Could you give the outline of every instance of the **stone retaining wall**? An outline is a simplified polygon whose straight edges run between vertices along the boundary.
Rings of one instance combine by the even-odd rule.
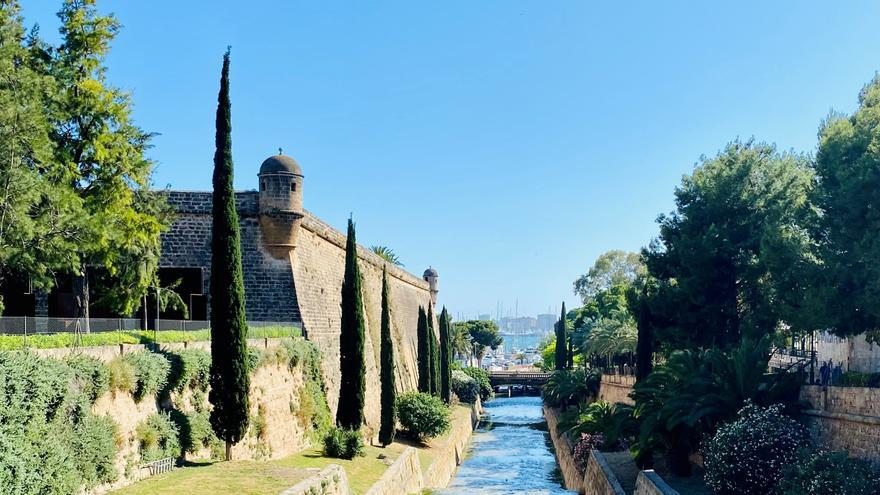
[[[657,473],[652,470],[646,470],[639,472],[633,495],[679,495],[679,493],[667,484]]]
[[[401,455],[386,471],[380,479],[364,495],[395,495],[417,493],[421,493],[425,487],[420,460],[417,450],[409,446]]]
[[[351,491],[349,485],[344,469],[340,465],[334,464],[330,464],[314,476],[306,479],[282,492],[281,495],[351,495]]]
[[[572,446],[568,438],[563,435],[558,431],[559,415],[560,413],[558,409],[548,407],[545,403],[543,407],[544,411],[544,415],[555,451],[556,459],[562,473],[566,488],[580,493],[584,493],[584,479],[582,474],[578,470],[572,454]]]
[[[813,385],[801,387],[801,399],[811,404],[811,409],[804,411],[815,439],[831,449],[846,451],[852,456],[880,462],[880,389],[857,387],[824,387]]]
[[[592,450],[587,465],[583,481],[583,489],[582,493],[589,495],[627,495],[620,484],[604,457],[598,450]]]
[[[617,403],[634,404],[634,401],[629,397],[635,382],[635,376],[613,375],[609,375],[603,374],[601,378],[598,399],[614,404]]]
[[[146,350],[155,351],[177,351],[185,349],[198,349],[210,352],[210,341],[200,341],[169,343],[145,344],[120,344],[114,345],[59,348],[33,349],[27,350],[42,357],[61,359],[72,354],[84,355],[96,358],[108,362],[114,358],[120,356]],[[286,339],[282,338],[259,338],[247,340],[248,346],[263,349],[277,346]]]

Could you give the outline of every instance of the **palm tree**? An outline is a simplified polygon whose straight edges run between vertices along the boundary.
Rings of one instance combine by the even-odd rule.
[[[518,352],[513,356],[514,358],[514,360],[518,360],[520,365],[522,365],[524,360],[525,356],[524,352],[520,352],[522,351]]]
[[[399,258],[394,251],[390,248],[386,246],[378,245],[374,245],[370,247],[371,251],[382,258],[386,261],[396,266],[404,266],[402,262],[400,262]]]

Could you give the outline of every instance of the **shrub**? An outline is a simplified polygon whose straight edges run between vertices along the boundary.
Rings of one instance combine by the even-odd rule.
[[[418,439],[432,438],[447,432],[450,426],[449,409],[439,398],[425,393],[408,393],[398,397],[397,402],[398,418],[406,433],[413,438]]]
[[[122,358],[133,367],[136,379],[136,383],[133,392],[134,399],[139,402],[145,397],[151,395],[155,395],[164,388],[167,383],[170,370],[170,363],[166,357],[157,353],[143,351],[126,355]]]
[[[323,438],[323,452],[326,457],[345,459],[352,459],[357,456],[365,456],[365,449],[363,439],[359,430],[349,430],[335,427],[331,427],[325,434]]]
[[[460,401],[468,403],[474,403],[480,396],[480,388],[476,381],[468,374],[460,370],[452,370],[452,380],[451,384],[453,393],[458,397]]]
[[[142,462],[150,462],[168,457],[178,458],[182,455],[178,428],[168,413],[159,412],[152,415],[136,426],[136,437],[139,443],[139,451]]]
[[[211,354],[204,350],[188,349],[173,353],[167,353],[166,357],[170,363],[170,371],[166,388],[166,392],[182,392],[186,389],[205,391],[208,389],[211,363]]]
[[[111,390],[115,392],[128,393],[133,393],[137,383],[137,379],[135,369],[132,364],[121,357],[117,357],[108,362],[109,376],[109,385]]]
[[[865,460],[849,458],[845,453],[821,451],[816,453],[803,451],[798,462],[789,465],[784,471],[783,478],[775,492],[779,495],[875,495],[880,493],[880,472]]]
[[[550,377],[544,387],[543,392],[546,403],[552,407],[558,407],[565,409],[571,405],[577,405],[584,402],[598,394],[599,384],[601,375],[598,371],[580,368],[572,370],[557,370]]]
[[[179,441],[182,452],[191,453],[195,453],[202,448],[210,448],[214,452],[222,447],[221,443],[214,433],[210,423],[209,414],[207,411],[196,411],[185,413],[176,409],[170,410],[170,418],[176,425],[178,432]]]
[[[13,493],[17,495],[60,495],[80,492],[82,488],[89,488],[101,483],[112,481],[117,477],[113,462],[115,453],[115,426],[109,418],[97,418],[90,412],[89,401],[95,390],[80,386],[79,371],[70,366],[57,360],[42,358],[27,353],[15,352],[0,352],[0,493]]]
[[[605,440],[604,436],[600,433],[591,434],[587,433],[582,433],[580,438],[573,450],[573,455],[576,466],[581,475],[584,475],[589,457],[592,450],[598,450],[600,446],[604,444]]]
[[[81,355],[72,355],[65,358],[65,363],[70,367],[73,372],[74,380],[74,386],[78,387],[86,397],[90,404],[93,404],[100,396],[109,391],[110,387],[110,370],[103,362],[98,359],[89,356]]]
[[[461,370],[463,371],[476,381],[479,386],[481,400],[485,402],[493,397],[493,390],[489,378],[488,372],[479,368],[473,367],[466,367]]]
[[[753,495],[770,494],[782,476],[783,469],[797,459],[798,451],[806,445],[807,432],[798,422],[782,413],[783,407],[777,404],[764,409],[749,403],[740,411],[738,419],[719,428],[717,434],[704,447],[705,483],[718,495],[731,495],[747,493]]]
[[[259,349],[252,347],[248,347],[247,351],[248,369],[252,372],[261,366],[265,361],[265,357],[263,352]]]

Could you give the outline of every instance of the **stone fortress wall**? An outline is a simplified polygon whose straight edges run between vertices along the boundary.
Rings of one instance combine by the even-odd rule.
[[[240,225],[247,319],[251,321],[299,322],[307,338],[315,343],[323,353],[323,368],[330,408],[335,413],[339,397],[339,357],[341,322],[341,288],[344,276],[346,236],[302,208],[302,172],[294,160],[278,154],[264,162],[259,175],[260,191],[236,192],[236,199]],[[416,330],[419,305],[426,308],[436,299],[436,286],[398,267],[389,264],[366,248],[358,246],[367,331],[365,344],[366,386],[365,413],[368,433],[378,433],[380,409],[379,368],[382,269],[387,265],[391,297],[392,329],[395,346],[397,384],[400,391],[411,391],[417,387]],[[169,232],[162,234],[161,268],[200,268],[202,294],[208,295],[211,271],[212,192],[167,191],[167,200],[177,213]],[[439,330],[435,313],[434,323],[435,333]]]

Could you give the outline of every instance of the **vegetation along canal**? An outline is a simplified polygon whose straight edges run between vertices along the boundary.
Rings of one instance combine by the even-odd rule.
[[[542,412],[541,397],[496,398],[486,404],[484,416],[472,439],[468,452],[454,479],[447,488],[434,492],[439,495],[491,494],[564,494],[575,493],[561,488],[561,477]]]

